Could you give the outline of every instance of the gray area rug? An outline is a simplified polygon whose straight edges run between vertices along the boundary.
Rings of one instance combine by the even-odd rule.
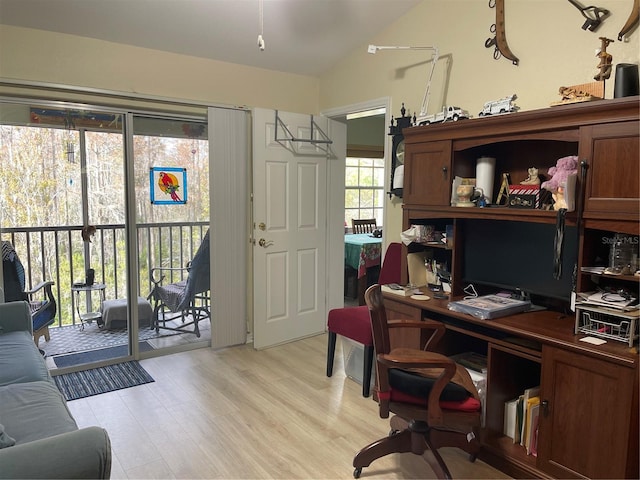
[[[58,388],[68,402],[69,401],[153,382],[155,381],[148,372],[136,361],[131,361],[123,363],[117,364],[83,371],[54,376],[53,378]]]
[[[106,330],[100,329],[96,323],[85,326],[83,330],[79,325],[61,326],[63,327],[50,328],[50,341],[46,342],[42,338],[38,347],[45,351],[45,355],[49,357],[77,352],[81,352],[95,349],[99,349],[128,344],[128,333],[127,329],[118,329]],[[167,330],[161,330],[157,334],[155,329],[145,328],[140,328],[138,341],[143,341],[178,334],[178,332],[174,332]]]

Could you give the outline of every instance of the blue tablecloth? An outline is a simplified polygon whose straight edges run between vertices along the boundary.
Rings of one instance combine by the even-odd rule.
[[[380,264],[381,250],[381,238],[374,237],[370,234],[345,234],[345,265],[349,266],[356,270],[358,278],[366,276],[366,269]]]

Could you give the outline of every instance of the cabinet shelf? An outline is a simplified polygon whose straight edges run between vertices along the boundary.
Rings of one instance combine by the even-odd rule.
[[[517,209],[505,207],[466,208],[464,207],[433,207],[421,205],[404,204],[403,208],[410,219],[416,219],[423,218],[428,215],[429,218],[476,219],[490,219],[510,221],[515,221],[556,224],[557,219],[557,212],[544,210],[530,209]],[[576,216],[575,212],[568,212],[565,218],[565,225],[576,225]]]
[[[640,283],[640,276],[632,275],[617,275],[602,273],[586,272],[582,271],[580,275],[591,276],[598,278],[610,280],[616,280],[620,281]]]

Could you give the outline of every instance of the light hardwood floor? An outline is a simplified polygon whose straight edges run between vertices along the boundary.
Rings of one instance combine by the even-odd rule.
[[[98,425],[108,430],[111,439],[113,452],[112,478],[132,478],[341,479],[353,478],[352,458],[361,447],[389,433],[389,421],[379,418],[376,402],[361,395],[361,386],[345,376],[340,341],[337,347],[333,378],[325,376],[326,334],[257,352],[250,346],[239,346],[216,351],[206,348],[140,361],[156,382],[140,386],[69,402],[69,408],[80,426]],[[423,460],[411,454],[395,454],[378,460],[363,470],[362,479],[434,478],[433,472]],[[442,449],[443,454],[454,478],[511,478],[479,461],[471,464],[464,453],[456,449]]]

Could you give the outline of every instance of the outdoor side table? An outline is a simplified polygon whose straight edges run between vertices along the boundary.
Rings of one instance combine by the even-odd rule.
[[[101,306],[105,299],[105,294],[106,284],[96,283],[91,285],[74,285],[70,288],[75,295],[75,299],[76,310],[81,323],[81,329],[84,329],[85,324],[91,324],[95,319],[99,324],[102,316],[101,310]],[[85,292],[85,312],[81,314],[80,303],[80,296],[81,292]],[[97,308],[93,308],[92,293],[97,292],[99,300],[99,304]]]

